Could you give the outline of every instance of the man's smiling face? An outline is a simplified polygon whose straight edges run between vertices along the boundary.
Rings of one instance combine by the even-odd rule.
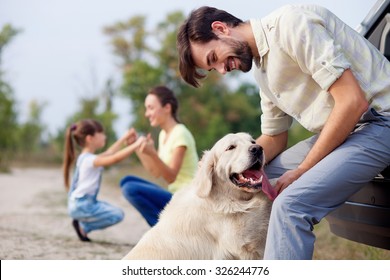
[[[243,41],[239,41],[232,38],[225,38],[227,37],[216,40],[212,40],[207,43],[201,43],[191,42],[191,49],[192,57],[196,66],[201,69],[208,71],[215,70],[222,74],[224,74],[233,70],[240,70],[244,72],[248,72],[251,69],[253,57],[251,50],[248,43]]]

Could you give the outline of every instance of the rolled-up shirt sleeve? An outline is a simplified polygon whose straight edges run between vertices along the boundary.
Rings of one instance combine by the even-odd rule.
[[[287,114],[281,110],[270,101],[267,96],[260,92],[262,113],[261,116],[261,130],[262,134],[271,135],[276,135],[288,130],[291,125],[293,120],[292,117]]]

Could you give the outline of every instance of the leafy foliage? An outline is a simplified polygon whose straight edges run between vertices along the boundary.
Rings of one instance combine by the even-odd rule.
[[[34,153],[38,153],[42,145],[42,135],[45,130],[45,126],[43,125],[41,117],[43,110],[46,105],[45,103],[40,103],[34,100],[30,102],[29,109],[29,116],[27,121],[19,126],[19,128],[17,131],[17,138],[18,154],[23,158],[27,158]]]
[[[19,31],[10,25],[6,23],[3,27],[0,32],[0,128],[0,170],[6,170],[8,161],[12,159],[14,151],[16,147],[15,139],[16,141],[16,132],[18,128],[17,120],[16,103],[12,87],[8,84],[4,77],[5,76],[1,65],[3,50],[17,34]]]

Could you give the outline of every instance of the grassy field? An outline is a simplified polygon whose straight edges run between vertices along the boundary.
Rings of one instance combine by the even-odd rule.
[[[387,250],[374,247],[351,241],[337,236],[330,232],[328,222],[324,219],[320,224],[316,226],[314,231],[317,237],[317,240],[315,244],[314,259],[331,260],[338,260],[342,259],[355,260],[390,260],[390,250]]]

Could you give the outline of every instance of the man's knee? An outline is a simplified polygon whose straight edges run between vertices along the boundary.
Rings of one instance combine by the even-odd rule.
[[[285,220],[288,219],[294,219],[294,216],[300,216],[304,215],[304,212],[306,212],[304,205],[297,199],[295,195],[291,195],[286,191],[288,190],[284,190],[274,201],[272,206],[272,210],[271,214],[272,214],[279,219]]]
[[[319,223],[321,219],[318,217],[316,217],[316,208],[305,202],[300,200],[295,196],[288,195],[287,193],[285,194],[282,192],[275,200],[272,207],[271,218],[278,221],[283,221],[295,225],[294,227],[301,225],[308,230],[313,230],[315,224]]]
[[[272,213],[279,214],[283,214],[287,215],[289,211],[288,210],[288,200],[289,200],[282,192],[274,201],[272,207]]]

